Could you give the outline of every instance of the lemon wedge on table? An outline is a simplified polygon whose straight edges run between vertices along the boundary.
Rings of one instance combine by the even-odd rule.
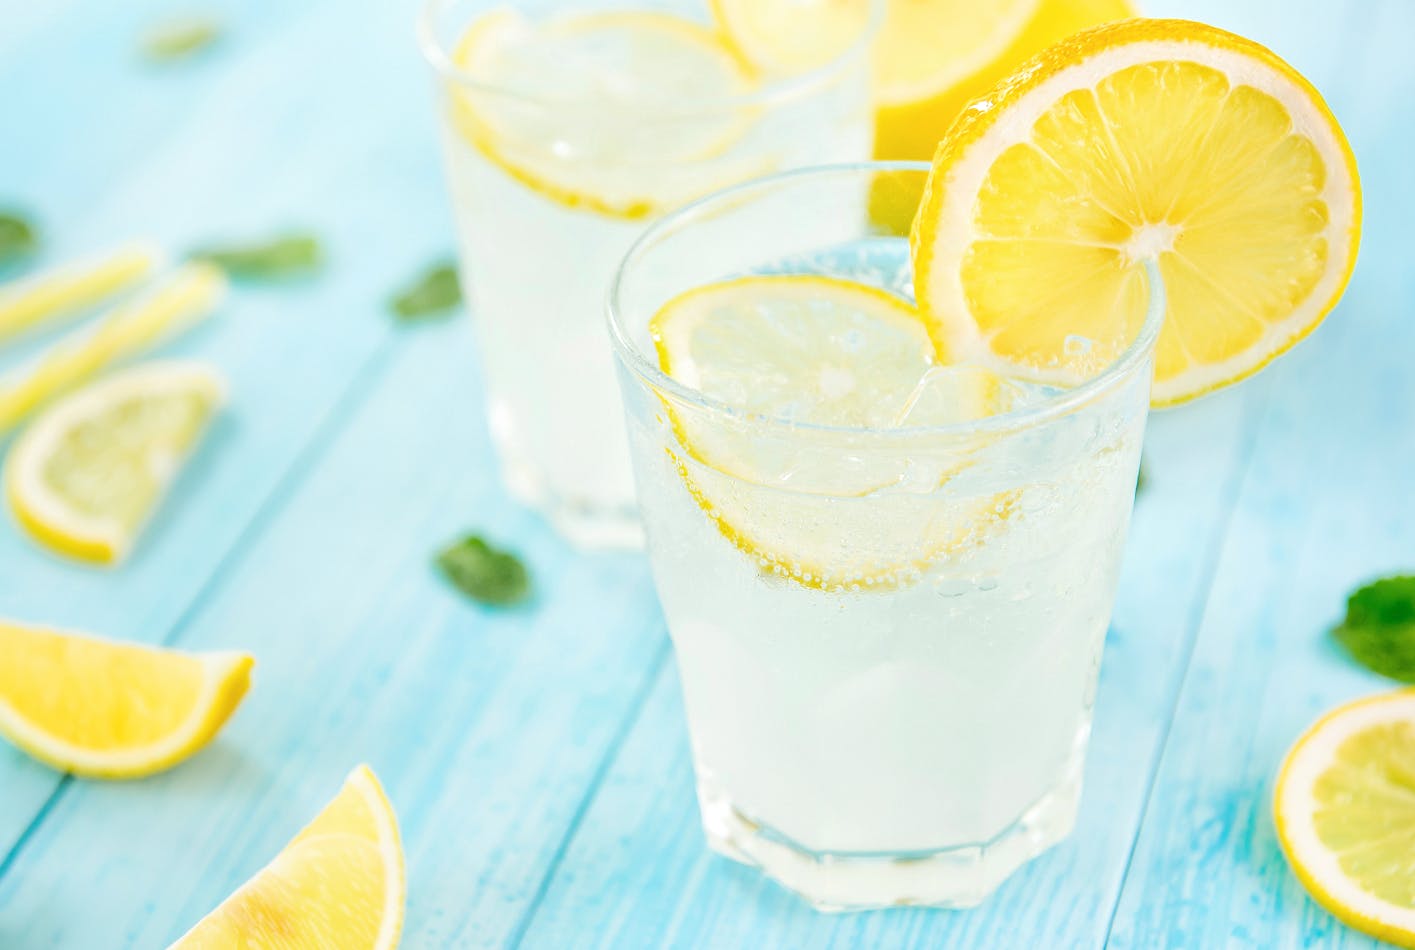
[[[1295,743],[1284,762],[1277,781],[1274,810],[1278,839],[1297,877],[1317,901],[1350,926],[1402,947],[1415,947],[1415,787],[1415,689],[1405,689],[1349,703],[1324,716]]]
[[[452,58],[461,75],[499,91],[493,92],[447,82],[451,120],[461,137],[503,172],[541,196],[566,207],[615,218],[639,219],[664,211],[726,183],[767,170],[762,160],[730,154],[749,117],[729,109],[707,116],[691,110],[705,99],[724,99],[747,92],[754,83],[754,71],[729,48],[714,29],[671,14],[646,11],[564,14],[536,23],[509,9],[481,16],[464,35]]]
[[[875,50],[876,158],[926,160],[966,103],[1035,53],[1078,30],[1135,15],[1126,0],[887,0]],[[859,0],[712,0],[713,12],[740,53],[767,71],[795,73],[824,64],[850,47],[867,27],[871,3]]]
[[[98,303],[148,277],[161,264],[162,254],[152,246],[133,244],[92,260],[65,265],[28,277],[13,281],[0,288],[0,342],[49,321],[73,314]]]
[[[672,404],[667,408],[680,450],[669,449],[670,460],[692,498],[728,540],[767,571],[806,587],[827,590],[887,589],[912,582],[936,560],[965,547],[1009,511],[1007,496],[954,498],[934,491],[956,471],[957,454],[930,469],[928,439],[919,439],[914,455],[901,440],[885,451],[857,429],[883,430],[967,421],[1001,411],[1005,390],[996,376],[979,368],[942,365],[924,322],[911,302],[874,287],[834,277],[800,274],[744,277],[693,289],[667,302],[649,326],[662,369],[674,378],[737,410],[736,422]],[[799,422],[786,436],[763,417]]]
[[[133,778],[155,773],[183,761],[210,742],[247,692],[253,660],[249,655],[231,652],[187,653],[0,620],[0,734],[36,758],[60,770],[90,777]]]
[[[266,948],[270,950],[391,950],[398,945],[405,904],[404,860],[395,813],[372,770],[361,765],[350,774],[337,796],[264,868],[172,945],[172,950],[214,950],[218,948]]]
[[[31,424],[14,444],[5,462],[4,479],[6,496],[19,523],[37,539],[59,553],[104,563],[122,560],[224,398],[224,384],[215,372],[199,362],[161,362],[143,365],[98,381],[57,403]]]
[[[1355,265],[1361,213],[1356,164],[1344,135],[1317,91],[1290,66],[1258,44],[1202,24],[1176,20],[1130,20],[1079,34],[1051,48],[977,102],[950,131],[939,147],[911,237],[919,303],[941,345],[1070,379],[1087,376],[1114,357],[1142,324],[1147,306],[1146,261],[1156,260],[1164,281],[1168,313],[1159,341],[1153,397],[1158,406],[1180,402],[1249,376],[1311,331],[1337,302]]]

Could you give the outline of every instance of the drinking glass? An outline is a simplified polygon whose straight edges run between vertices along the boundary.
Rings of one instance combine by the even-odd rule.
[[[649,324],[666,302],[694,288],[749,274],[822,274],[865,283],[908,299],[912,293],[907,227],[929,167],[911,163],[867,163],[796,171],[744,184],[694,203],[654,224],[627,253],[612,287],[608,310],[652,571],[673,641],[689,724],[702,820],[711,848],[759,869],[822,909],[853,909],[904,904],[962,907],[977,904],[1017,867],[1067,835],[1074,826],[1101,654],[1132,505],[1163,303],[1157,270],[1149,269],[1147,312],[1127,316],[1127,339],[1111,342],[1119,355],[1068,383],[1030,381],[1004,366],[935,369],[945,387],[980,373],[996,410],[946,425],[854,428],[794,423],[783,415],[743,412],[665,375],[656,358]],[[850,566],[851,582],[835,581],[832,566]]]
[[[568,2],[564,0],[429,0],[418,25],[423,51],[436,73],[445,161],[456,225],[463,283],[476,325],[491,428],[506,486],[518,500],[543,512],[564,535],[581,546],[621,546],[642,543],[612,358],[600,318],[604,293],[617,264],[646,223],[667,210],[730,184],[777,170],[823,162],[863,160],[869,156],[872,138],[868,45],[877,15],[851,46],[821,67],[795,75],[764,77],[728,95],[692,87],[633,92],[635,61],[663,59],[648,40],[624,55],[624,73],[615,77],[635,108],[607,108],[602,88],[579,88],[575,71],[580,50],[546,60],[541,73],[558,69],[554,90],[520,66],[492,79],[469,65],[474,33],[490,24],[512,36],[562,36],[610,16],[652,17],[670,12],[682,22],[712,23],[706,0],[629,0],[622,2]]]

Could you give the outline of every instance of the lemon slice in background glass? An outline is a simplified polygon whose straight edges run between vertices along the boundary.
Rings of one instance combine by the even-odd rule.
[[[4,471],[5,492],[18,522],[38,540],[59,553],[100,563],[122,560],[224,399],[224,383],[207,365],[187,362],[161,362],[142,365],[98,381],[54,404],[25,430],[9,452]]]
[[[298,948],[339,948],[343,950],[392,950],[399,944],[406,894],[404,857],[395,813],[373,771],[361,765],[350,774],[337,796],[265,867],[175,943],[170,950],[200,950],[241,947]]]
[[[1340,297],[1355,265],[1361,214],[1356,164],[1342,131],[1315,89],[1276,55],[1252,42],[1203,24],[1176,20],[1130,20],[1078,34],[1048,50],[969,109],[940,145],[911,237],[918,301],[941,346],[979,359],[990,357],[1068,382],[1092,375],[1115,358],[1143,323],[1148,303],[1146,261],[1157,260],[1167,299],[1166,320],[1159,340],[1153,397],[1157,406],[1180,402],[1249,376],[1315,328]]]
[[[643,218],[689,200],[730,181],[767,170],[760,161],[730,155],[751,117],[729,100],[753,88],[755,73],[712,28],[662,12],[566,13],[537,24],[509,9],[483,15],[465,34],[453,58],[463,75],[483,89],[448,81],[453,123],[469,143],[507,174],[548,199],[569,207],[625,219]]]
[[[926,326],[912,303],[873,287],[823,275],[750,276],[696,288],[666,303],[650,326],[661,367],[675,379],[736,410],[731,415],[675,403],[665,408],[682,451],[669,454],[689,493],[725,537],[767,571],[808,587],[831,590],[884,589],[912,582],[937,559],[961,549],[1009,512],[1008,495],[957,497],[935,491],[956,473],[962,451],[939,452],[929,438],[905,433],[885,447],[879,440],[880,431],[971,421],[1004,410],[1009,387],[993,373],[974,367],[941,365]]]
[[[253,659],[249,655],[231,652],[190,653],[108,640],[83,634],[52,630],[0,620],[0,733],[39,760],[61,770],[91,777],[130,778],[152,774],[182,761],[210,742],[248,690]]]
[[[1415,947],[1415,689],[1406,689],[1349,703],[1324,716],[1295,743],[1282,766],[1277,783],[1274,810],[1278,838],[1295,874],[1316,900],[1348,925],[1400,946]]]

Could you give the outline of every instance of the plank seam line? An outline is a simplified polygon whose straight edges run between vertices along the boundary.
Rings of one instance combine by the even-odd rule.
[[[203,582],[198,585],[187,604],[179,612],[159,644],[166,647],[174,644],[213,591],[218,590],[227,572],[243,558],[265,527],[317,467],[315,462],[347,425],[375,388],[365,384],[377,379],[399,346],[395,336],[392,341],[379,346],[359,366],[336,404],[291,461]],[[52,812],[59,799],[72,782],[73,775],[65,774],[16,839],[0,864],[1,883],[25,847]]]
[[[616,730],[550,859],[533,895],[505,944],[511,950],[516,950],[521,946],[532,923],[538,912],[579,828],[634,726],[641,718],[649,696],[668,661],[671,651],[670,641],[665,635],[641,681],[636,688],[631,702]]]
[[[1177,682],[1165,721],[1147,771],[1144,796],[1109,915],[1102,947],[1110,947],[1119,910],[1154,795],[1155,787],[1192,665],[1201,627],[1209,605],[1222,555],[1256,449],[1262,422],[1268,408],[1271,386],[1267,384],[1251,401],[1256,404],[1244,411],[1243,440],[1239,458],[1223,487],[1223,512],[1206,555],[1200,594],[1191,607]]]

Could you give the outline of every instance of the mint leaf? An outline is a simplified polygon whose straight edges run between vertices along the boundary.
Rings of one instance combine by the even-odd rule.
[[[520,560],[512,553],[493,547],[478,535],[469,534],[445,548],[437,555],[436,564],[449,581],[462,592],[476,601],[493,606],[511,605],[524,599],[530,594],[530,582],[528,572]]]
[[[415,282],[392,299],[390,306],[400,320],[408,321],[442,313],[457,305],[462,298],[456,267],[452,262],[442,262],[431,267]]]
[[[151,62],[162,63],[188,58],[211,46],[221,36],[221,27],[214,18],[201,15],[186,15],[157,23],[149,29],[142,39],[140,49],[142,56]]]
[[[38,242],[34,227],[27,219],[13,212],[0,212],[0,263],[22,256],[34,250]]]
[[[1345,620],[1333,630],[1333,635],[1360,664],[1377,673],[1399,681],[1415,684],[1415,574],[1381,579],[1360,588],[1349,596]]]
[[[322,262],[322,254],[318,238],[306,233],[289,233],[264,242],[239,245],[213,246],[196,250],[190,255],[193,259],[207,261],[220,267],[234,278],[249,280],[265,280],[282,279],[309,274],[318,269]]]
[[[1135,489],[1135,495],[1137,496],[1145,490],[1148,481],[1146,469],[1142,458],[1138,468]]]

